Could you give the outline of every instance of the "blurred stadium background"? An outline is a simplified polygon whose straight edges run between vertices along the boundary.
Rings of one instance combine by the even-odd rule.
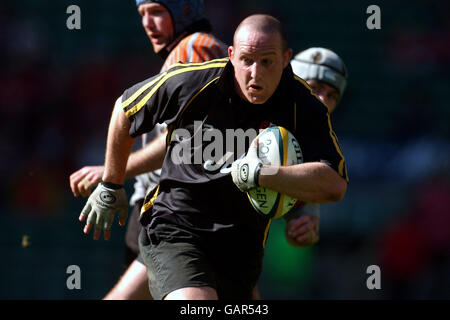
[[[272,226],[266,251],[264,271],[259,284],[262,297],[268,299],[450,299],[450,107],[448,102],[450,58],[450,6],[448,1],[371,1],[205,0],[207,13],[218,36],[229,44],[236,25],[250,13],[271,13],[286,23],[290,45],[295,52],[314,46],[329,47],[344,59],[349,71],[348,87],[340,105],[331,117],[347,161],[350,183],[345,199],[340,203],[321,206],[321,241],[313,247],[299,250],[288,246],[284,237],[284,221],[275,221]],[[0,212],[0,247],[2,254],[0,265],[0,299],[101,299],[122,273],[124,228],[114,225],[112,240],[95,242],[82,234],[82,226],[77,219],[85,200],[72,198],[68,181],[70,173],[85,165],[102,163],[108,121],[113,103],[125,88],[157,72],[161,62],[153,53],[140,24],[134,1],[80,0],[43,1],[39,0],[9,1],[0,2],[0,151]],[[368,30],[366,8],[373,3],[381,7],[381,30]],[[81,30],[68,30],[66,8],[74,3],[81,8]],[[67,267],[74,264],[81,267],[81,290],[67,290]],[[381,269],[381,290],[368,290],[366,268],[377,264]],[[127,188],[131,191],[132,183],[128,181]]]

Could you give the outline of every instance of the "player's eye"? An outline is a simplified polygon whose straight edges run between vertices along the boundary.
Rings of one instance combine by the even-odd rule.
[[[253,60],[247,57],[241,57],[241,61],[246,65],[248,66],[252,64],[253,64]]]
[[[261,62],[264,67],[268,67],[272,64],[272,60],[270,59],[262,59]]]
[[[152,12],[153,15],[161,15],[164,11],[165,10],[159,9],[154,9]]]
[[[328,95],[328,98],[333,100],[336,101],[338,100],[338,94],[334,93],[332,93]]]

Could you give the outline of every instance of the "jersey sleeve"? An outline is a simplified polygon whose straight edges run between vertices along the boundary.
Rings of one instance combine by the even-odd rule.
[[[170,115],[170,111],[167,109],[169,106],[169,101],[168,97],[170,94],[166,78],[168,73],[164,72],[141,82],[126,90],[125,91],[122,96],[122,108],[126,116],[130,121],[131,125],[129,133],[133,137],[143,133],[148,132],[166,115]],[[172,110],[172,114],[176,112],[176,110]]]
[[[302,103],[294,106],[298,111],[296,114],[296,127],[297,137],[303,153],[305,162],[321,162],[326,164],[333,168],[336,172],[348,182],[348,177],[345,159],[336,135],[332,128],[329,112],[325,105],[316,96],[312,94],[307,86],[299,82],[301,99]]]
[[[207,64],[188,64],[170,67],[168,70],[135,85],[124,92],[122,98],[122,107],[126,116],[130,121],[131,125],[129,133],[133,137],[148,132],[154,128],[157,123],[165,123],[169,125],[176,121],[179,114],[191,98],[194,95],[201,89],[203,85],[217,78],[218,70],[222,68],[226,65],[226,59],[214,60]]]

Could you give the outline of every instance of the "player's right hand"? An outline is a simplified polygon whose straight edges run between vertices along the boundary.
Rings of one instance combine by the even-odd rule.
[[[119,223],[122,227],[124,225],[128,215],[128,204],[126,192],[122,186],[101,182],[89,197],[79,217],[79,221],[84,221],[87,216],[87,221],[83,231],[87,235],[94,225],[94,240],[98,240],[102,229],[104,230],[104,239],[108,240],[110,236],[114,215],[119,210]]]
[[[286,238],[289,244],[295,247],[304,247],[311,246],[318,242],[319,238],[319,218],[316,216],[303,215],[296,218],[287,221],[285,231]]]
[[[75,197],[81,196],[85,197],[89,196],[93,188],[95,188],[102,178],[104,170],[104,166],[86,166],[71,174],[70,179],[70,185],[72,192]]]

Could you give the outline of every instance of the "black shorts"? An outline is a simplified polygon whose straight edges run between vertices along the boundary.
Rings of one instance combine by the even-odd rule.
[[[164,225],[159,229],[163,229],[159,236],[157,230],[149,231],[148,226],[142,229],[139,240],[141,256],[147,268],[147,273],[149,280],[149,286],[151,294],[154,299],[162,299],[171,292],[180,288],[206,286],[216,289],[219,299],[233,299],[248,300],[252,299],[252,291],[260,275],[262,267],[262,249],[252,253],[244,250],[245,246],[233,245],[232,241],[226,242],[219,241],[222,236],[208,235],[194,235],[190,232],[182,231],[177,227]],[[169,232],[170,228],[177,229],[173,232]],[[173,237],[175,232],[178,237]]]
[[[125,237],[125,263],[127,267],[138,257],[139,253],[139,245],[138,241],[140,232],[143,227],[139,221],[141,208],[143,204],[143,199],[137,201],[132,210],[128,219],[126,232]]]

